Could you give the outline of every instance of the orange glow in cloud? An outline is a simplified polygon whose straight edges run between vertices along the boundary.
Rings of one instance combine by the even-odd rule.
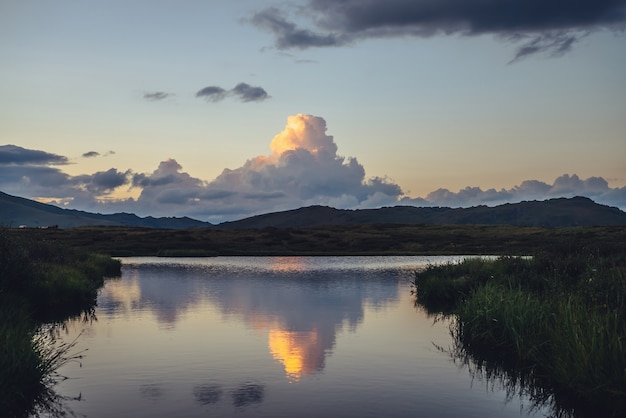
[[[328,149],[333,155],[336,151],[336,146],[333,141],[333,137],[325,135],[326,127],[325,120],[311,115],[298,114],[289,117],[285,129],[274,137],[270,144],[272,152],[271,158],[276,161],[284,152],[301,148],[307,150],[313,154],[317,154],[322,149]]]

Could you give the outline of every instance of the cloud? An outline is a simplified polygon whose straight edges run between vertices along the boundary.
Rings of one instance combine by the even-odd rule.
[[[310,115],[299,114],[289,117],[285,129],[274,137],[270,144],[271,154],[267,156],[259,156],[247,161],[243,166],[236,169],[226,169],[208,186],[228,190],[236,190],[242,193],[263,193],[286,206],[293,206],[301,202],[312,204],[327,204],[350,196],[353,203],[359,204],[378,192],[387,196],[387,201],[392,201],[402,194],[400,187],[381,179],[366,180],[364,167],[354,158],[347,158],[337,155],[337,147],[332,136],[326,135],[326,122],[322,118]]]
[[[170,93],[159,91],[155,91],[157,92],[148,92],[143,95],[143,98],[150,101],[160,101],[166,99],[175,95],[174,93]]]
[[[607,181],[601,177],[590,177],[586,179],[579,178],[576,174],[571,175],[565,174],[555,179],[551,185],[537,180],[527,180],[518,185],[511,188],[498,190],[494,189],[483,190],[478,187],[467,187],[455,192],[445,189],[439,189],[432,192],[423,198],[413,199],[405,197],[399,200],[401,204],[424,206],[466,207],[481,205],[493,206],[508,203],[535,200],[543,200],[562,197],[586,196],[599,203],[626,209],[626,187],[620,188],[610,188]]]
[[[196,97],[202,97],[209,101],[217,102],[221,100],[226,97],[226,90],[220,87],[216,86],[209,86],[200,90],[196,93]]]
[[[442,188],[421,197],[408,197],[395,181],[383,176],[366,177],[366,171],[356,158],[340,156],[333,136],[327,134],[326,120],[318,116],[299,114],[288,117],[285,127],[269,143],[269,154],[250,158],[237,168],[226,168],[212,181],[199,179],[184,171],[182,165],[173,158],[160,162],[150,174],[112,168],[94,173],[71,176],[55,165],[65,163],[68,158],[43,151],[26,149],[12,145],[0,146],[0,191],[29,198],[51,200],[65,207],[102,213],[131,212],[141,216],[187,216],[216,223],[243,218],[259,214],[292,209],[313,205],[323,205],[345,209],[360,209],[399,205],[463,207],[482,205],[492,206],[529,200],[542,200],[560,197],[586,196],[599,203],[626,209],[626,187],[612,189],[602,176],[582,179],[576,175],[563,174],[550,184],[537,180],[526,180],[511,188],[498,190],[469,186],[455,192]],[[138,198],[118,199],[114,197],[120,188],[133,188],[139,191]]]
[[[121,172],[114,168],[112,168],[106,171],[102,171],[89,175],[81,175],[72,177],[70,182],[96,196],[102,196],[112,193],[117,188],[124,185],[128,185],[130,182],[131,171]]]
[[[60,165],[67,164],[68,160],[66,157],[37,150],[31,150],[23,148],[19,146],[9,144],[0,146],[0,165],[18,165],[37,164]]]
[[[520,44],[512,61],[541,52],[556,56],[569,51],[576,42],[589,33],[600,30],[623,30],[626,22],[626,0],[573,0],[566,4],[556,0],[504,1],[500,0],[340,0],[306,0],[297,15],[308,16],[311,29],[304,29],[288,19],[284,11],[276,8],[268,8],[255,13],[249,22],[274,34],[277,49],[340,46],[363,39],[413,36],[423,38],[440,35],[474,36],[487,34],[494,35]]]
[[[339,156],[334,138],[328,134],[325,119],[316,116],[300,114],[288,117],[286,127],[269,142],[270,153],[248,159],[239,167],[231,169],[227,168],[211,182],[191,176],[175,159],[164,160],[152,173],[138,173],[130,170],[122,171],[113,168],[92,174],[71,176],[45,164],[24,166],[18,171],[13,165],[7,174],[0,171],[0,188],[8,193],[33,198],[51,198],[72,208],[109,213],[115,211],[133,212],[143,216],[189,216],[214,222],[236,219],[272,211],[292,209],[310,205],[327,205],[342,208],[373,207],[377,205],[394,204],[402,194],[401,187],[384,177],[365,178],[365,168],[355,158]],[[131,187],[141,190],[137,198],[117,201],[110,197],[118,187]]]
[[[332,34],[319,34],[310,30],[297,28],[297,25],[287,20],[284,13],[280,10],[276,8],[268,8],[255,14],[250,21],[257,27],[268,30],[275,35],[276,48],[280,49],[299,48],[304,49],[312,47],[318,47],[339,46],[343,45],[349,41],[349,37],[345,36],[339,36]]]
[[[100,199],[106,198],[118,187],[130,184],[130,170],[121,172],[113,168],[108,170],[87,175],[70,176],[54,166],[67,164],[67,157],[38,150],[32,150],[13,145],[0,146],[0,190],[10,194],[32,198],[39,198],[54,199],[60,204],[72,202],[80,209],[87,209],[97,206]],[[82,155],[86,157],[99,155],[99,153],[92,151]]]
[[[231,94],[238,96],[243,102],[258,101],[262,101],[270,97],[268,94],[263,88],[259,87],[254,87],[249,85],[245,83],[240,83],[231,90]]]
[[[387,179],[379,177],[366,179],[364,169],[355,158],[347,158],[337,155],[337,147],[332,136],[326,135],[326,122],[320,117],[300,114],[289,117],[284,130],[276,135],[270,143],[270,154],[251,158],[238,168],[226,169],[210,183],[194,177],[182,170],[182,166],[174,159],[163,161],[155,171],[149,174],[135,173],[132,177],[132,186],[142,188],[134,209],[155,216],[191,216],[216,222],[235,219],[271,211],[291,209],[307,205],[320,204],[346,208],[370,205],[374,202],[393,203],[403,194],[401,188]]]
[[[86,158],[93,158],[102,156],[103,157],[107,157],[115,154],[115,151],[111,150],[103,154],[100,153],[96,151],[92,151],[86,152],[81,155],[81,157]]]
[[[259,102],[270,98],[269,94],[262,87],[252,86],[244,82],[237,84],[231,91],[218,86],[209,86],[202,89],[196,93],[196,97],[204,98],[208,101],[217,102],[222,100],[229,96],[237,97],[241,102]]]

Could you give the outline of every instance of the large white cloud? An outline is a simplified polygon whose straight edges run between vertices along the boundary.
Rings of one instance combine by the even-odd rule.
[[[139,174],[134,176],[133,185],[143,189],[136,203],[140,210],[156,216],[164,215],[181,214],[217,221],[316,204],[345,208],[362,207],[385,204],[394,204],[403,193],[399,186],[383,178],[366,179],[364,167],[354,158],[347,158],[337,155],[337,147],[332,136],[326,135],[326,123],[323,118],[310,115],[299,114],[289,117],[284,130],[275,136],[270,144],[271,154],[250,158],[240,168],[226,169],[210,183],[192,177],[174,160],[164,161],[151,175]]]
[[[541,200],[557,197],[587,196],[600,203],[626,209],[626,188],[610,188],[606,180],[600,177],[580,178],[576,175],[562,175],[551,184],[535,180],[527,180],[509,189],[482,189],[478,187],[467,187],[456,192],[445,189],[435,190],[424,197],[414,198],[404,196],[400,186],[384,177],[365,178],[365,169],[355,158],[340,156],[334,138],[326,133],[326,123],[323,118],[310,115],[298,114],[288,118],[285,128],[271,140],[269,154],[254,157],[246,161],[239,168],[226,169],[211,182],[193,177],[174,159],[163,160],[152,173],[137,173],[130,170],[121,171],[114,168],[92,174],[70,176],[55,166],[67,164],[67,158],[42,151],[29,150],[13,145],[0,146],[0,191],[33,199],[54,200],[65,207],[104,213],[125,211],[144,216],[187,216],[216,223],[248,217],[252,215],[313,205],[323,205],[345,209],[368,208],[398,205],[464,207],[480,205],[495,205],[526,200]],[[140,189],[138,199],[115,199],[115,189],[129,187]]]

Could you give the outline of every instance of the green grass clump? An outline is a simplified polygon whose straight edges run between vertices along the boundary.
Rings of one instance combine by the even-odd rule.
[[[492,271],[496,265],[481,258],[469,258],[457,264],[452,263],[436,266],[432,265],[416,275],[414,283],[418,302],[433,311],[450,311],[475,288],[486,282],[493,277]]]
[[[456,314],[451,330],[457,345],[456,352],[465,359],[470,358],[484,369],[506,370],[514,380],[543,388],[526,391],[550,396],[574,415],[580,415],[582,411],[602,411],[607,417],[626,409],[626,264],[624,255],[617,252],[602,252],[585,249],[569,249],[565,252],[545,253],[527,259],[506,257],[495,260],[468,260],[457,265],[431,267],[416,275],[415,284],[418,302],[431,310],[437,306],[437,297],[445,300],[448,311]],[[483,366],[487,359],[493,366]]]
[[[54,323],[92,308],[105,276],[120,276],[120,262],[109,257],[85,252],[62,246],[55,242],[22,240],[7,234],[0,228],[0,410],[4,416],[11,417],[27,416],[38,411],[59,412],[57,398],[51,388],[58,377],[55,372],[58,367],[76,357],[69,354],[72,344],[58,344],[53,331]]]

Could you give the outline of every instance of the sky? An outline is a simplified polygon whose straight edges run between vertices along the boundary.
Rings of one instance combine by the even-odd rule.
[[[1,0],[0,5],[0,191],[64,207],[102,213],[131,212],[143,216],[186,216],[215,223],[311,205],[353,209],[400,205],[466,207],[581,195],[626,211],[626,0],[572,0],[565,7],[557,0],[325,0],[151,1]]]

